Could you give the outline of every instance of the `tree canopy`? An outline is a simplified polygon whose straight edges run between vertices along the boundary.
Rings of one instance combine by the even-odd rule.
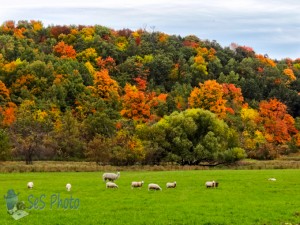
[[[37,159],[60,160],[91,160],[103,164],[129,165],[138,163],[153,164],[168,162],[183,164],[207,164],[230,163],[245,157],[263,159],[272,159],[282,155],[299,151],[300,143],[299,129],[300,101],[300,59],[293,60],[289,58],[278,60],[257,53],[251,47],[234,44],[224,47],[215,42],[191,35],[184,37],[144,29],[132,30],[128,29],[116,30],[99,25],[90,26],[76,25],[52,25],[45,27],[41,21],[27,21],[4,21],[0,28],[0,159],[26,160],[28,164]]]

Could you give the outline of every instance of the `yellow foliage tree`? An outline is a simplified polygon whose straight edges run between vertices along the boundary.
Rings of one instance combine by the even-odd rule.
[[[256,58],[263,64],[267,66],[275,67],[276,65],[276,63],[271,59],[260,54],[255,56],[257,57]]]
[[[109,73],[107,69],[103,69],[95,73],[94,74],[94,85],[95,89],[94,90],[96,95],[106,100],[108,100],[114,98],[119,98],[119,87],[118,83],[109,76]]]
[[[226,100],[223,98],[224,94],[222,85],[216,82],[216,80],[208,80],[203,83],[204,84],[200,83],[199,86],[201,87],[195,87],[192,91],[189,98],[188,99],[189,107],[192,108],[202,108],[210,111],[218,115],[218,117],[223,118],[225,117],[226,113]]]
[[[286,68],[288,69],[284,69],[283,71],[284,75],[286,75],[289,79],[291,81],[295,81],[296,79],[296,78],[292,69]]]

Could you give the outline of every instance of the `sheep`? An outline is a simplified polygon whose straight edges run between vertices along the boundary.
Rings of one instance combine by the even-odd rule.
[[[141,187],[142,187],[142,186],[144,183],[144,181],[141,181],[137,182],[135,181],[131,183],[132,190],[134,188]]]
[[[158,190],[162,191],[162,189],[158,184],[150,183],[148,186],[148,191],[151,190]]]
[[[27,185],[28,188],[31,189],[35,186],[34,185],[33,182],[28,182]]]
[[[107,182],[106,184],[106,188],[118,188],[117,184],[116,184],[112,182]]]
[[[210,188],[213,187],[211,188],[218,187],[218,185],[219,183],[215,181],[207,181],[205,184],[205,186],[208,188]]]
[[[169,188],[175,188],[176,186],[176,181],[172,183],[173,182],[170,182],[166,183],[166,187]]]
[[[114,181],[120,177],[120,172],[117,172],[117,174],[113,173],[104,173],[102,177],[103,177],[103,181],[109,180],[110,181]]]
[[[270,178],[267,180],[272,181],[276,181],[276,178]]]
[[[70,191],[71,189],[71,184],[69,183],[67,183],[66,186],[67,191]]]

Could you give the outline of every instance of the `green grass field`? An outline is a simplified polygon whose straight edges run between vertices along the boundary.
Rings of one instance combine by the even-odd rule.
[[[0,192],[2,196],[0,200],[0,224],[24,224],[29,225],[41,224],[45,225],[66,224],[132,224],[188,224],[244,224],[272,224],[300,224],[300,170],[192,170],[190,171],[140,171],[130,172],[122,171],[120,179],[116,181],[120,189],[106,189],[105,184],[102,180],[102,172],[36,173],[12,173],[0,174]],[[16,221],[6,212],[6,203],[4,197],[10,188],[19,193],[19,200],[24,201],[29,215]],[[59,196],[62,202],[70,203],[71,195],[74,203],[79,204],[78,209],[63,208],[53,201]],[[220,183],[218,189],[206,189],[204,183],[209,180],[216,180]],[[147,185],[152,182],[157,183],[164,189],[161,191],[147,191]],[[145,184],[141,189],[131,189],[130,182],[144,180]],[[177,189],[166,189],[165,184],[170,181],[177,181]],[[65,186],[68,181],[73,185],[70,193],[65,190]],[[28,181],[33,181],[35,186],[31,191],[26,186]],[[29,207],[33,207],[35,198],[37,198],[36,205],[37,209],[28,209]],[[277,181],[267,181],[271,177],[275,177]]]

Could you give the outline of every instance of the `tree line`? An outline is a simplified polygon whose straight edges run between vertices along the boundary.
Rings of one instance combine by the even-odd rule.
[[[293,60],[288,58],[279,60],[271,59],[266,55],[256,54],[253,48],[232,43],[229,47],[223,47],[216,42],[198,38],[194,34],[184,37],[143,29],[133,31],[129,29],[116,30],[99,25],[90,26],[76,25],[52,25],[45,27],[42,21],[5,21],[0,28],[0,160],[25,160],[28,165],[34,160],[90,160],[102,164],[122,165],[172,163],[195,165],[216,165],[222,163],[232,163],[245,157],[259,159],[271,159],[299,151],[300,143],[300,79],[300,59]]]

